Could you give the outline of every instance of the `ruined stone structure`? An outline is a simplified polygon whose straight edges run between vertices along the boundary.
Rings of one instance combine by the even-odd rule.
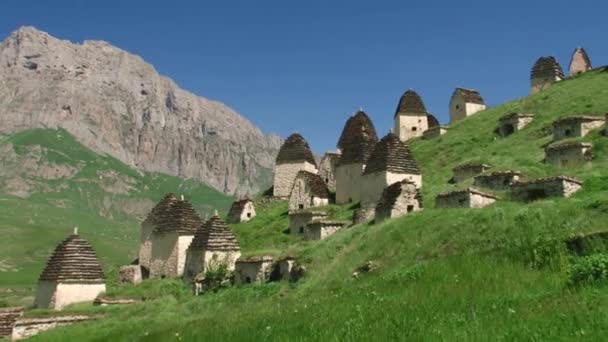
[[[424,132],[423,133],[423,138],[426,139],[431,139],[439,137],[444,134],[447,133],[449,128],[445,126],[435,126],[431,128],[430,128]]]
[[[571,60],[569,68],[569,75],[572,76],[582,73],[586,72],[592,69],[591,62],[586,52],[582,47],[579,47],[574,50]]]
[[[246,198],[233,202],[229,212],[227,222],[233,224],[247,222],[255,217],[256,213],[254,204],[252,200]]]
[[[347,223],[341,221],[319,220],[308,223],[306,227],[304,236],[306,240],[322,240],[332,235],[347,225]]]
[[[75,233],[70,235],[58,245],[49,260],[46,267],[40,276],[34,302],[35,308],[46,308],[60,310],[69,304],[84,302],[91,302],[100,294],[106,291],[105,277],[94,250],[88,242],[80,237],[75,229]]]
[[[316,161],[306,140],[299,133],[294,133],[288,137],[280,149],[276,159],[274,178],[273,196],[283,198],[288,198],[293,187],[293,183],[296,176],[299,171],[306,171],[317,174],[318,172]]]
[[[8,338],[10,339],[12,335],[13,329],[18,318],[22,316],[24,309],[23,307],[10,307],[6,308],[0,308],[0,339],[4,338]]]
[[[450,100],[449,107],[450,121],[451,123],[465,118],[486,109],[485,103],[478,91],[472,89],[456,88],[454,91]]]
[[[522,129],[534,120],[534,114],[512,113],[503,116],[499,119],[497,131],[500,136],[505,137],[510,135]]]
[[[554,176],[523,182],[517,182],[512,185],[511,199],[518,201],[532,201],[550,197],[569,197],[582,188],[583,182],[577,179],[565,176]]]
[[[186,258],[186,252],[196,232],[203,223],[199,215],[188,201],[176,198],[174,194],[168,194],[154,207],[142,224],[142,234],[139,255],[139,261],[145,272],[151,278],[179,277],[183,275]]]
[[[466,163],[457,166],[453,168],[453,176],[451,180],[452,183],[457,183],[465,180],[480,174],[490,169],[493,166],[489,165],[480,163]]]
[[[531,72],[531,94],[534,94],[545,89],[555,82],[561,81],[565,78],[561,67],[556,58],[552,56],[548,56],[546,57],[540,57],[535,63]]]
[[[234,234],[216,212],[213,216],[198,229],[187,251],[185,277],[189,279],[194,278],[200,275],[204,275],[207,270],[214,270],[221,266],[226,266],[228,270],[234,270],[235,262],[241,255],[240,246]]]
[[[394,116],[395,125],[394,130],[400,140],[405,141],[417,137],[422,136],[424,132],[433,127],[439,126],[439,124],[435,117],[428,113],[420,96],[415,91],[410,89],[405,92],[401,97]]]
[[[137,285],[141,283],[143,279],[142,271],[142,267],[139,265],[128,265],[120,267],[119,272],[119,281],[122,283],[127,283]]]
[[[375,212],[375,208],[373,207],[362,207],[355,210],[354,210],[353,214],[353,218],[352,220],[354,224],[359,224],[368,222],[374,219]]]
[[[553,140],[555,141],[563,139],[583,137],[587,135],[590,131],[604,126],[605,122],[604,117],[584,115],[580,115],[576,116],[573,116],[561,118],[553,122]]]
[[[360,201],[360,186],[363,170],[378,140],[374,126],[367,114],[362,111],[359,111],[348,119],[343,130],[338,143],[338,147],[342,153],[336,168],[336,203],[340,204],[349,203],[356,203]]]
[[[293,257],[289,256],[279,260],[275,265],[275,268],[280,278],[275,280],[293,281],[298,280],[301,275],[301,267],[302,266],[298,267],[296,259]]]
[[[325,205],[329,204],[329,200],[330,194],[326,184],[320,176],[306,171],[300,171],[296,176],[289,200],[289,210],[292,211],[301,210]]]
[[[422,196],[420,190],[413,181],[403,180],[402,181],[396,182],[385,188],[375,208],[375,223],[381,222],[387,219],[399,217],[422,209]]]
[[[336,183],[335,176],[337,164],[341,155],[338,153],[326,152],[321,161],[319,167],[319,175],[327,185],[330,192],[336,192]]]
[[[329,215],[325,212],[321,211],[301,210],[303,211],[289,212],[289,228],[290,234],[303,236],[305,232],[306,226],[311,222],[317,220],[322,220],[326,219]]]
[[[369,159],[362,178],[361,187],[361,208],[375,208],[377,203],[386,187],[394,183],[405,179],[415,183],[419,189],[422,185],[422,175],[417,163],[412,154],[407,143],[402,141],[394,133],[389,133],[377,143]]]
[[[592,154],[591,155],[592,144],[579,142],[570,142],[568,143],[560,143],[551,145],[545,148],[545,163],[551,164],[562,167],[567,166],[577,165],[585,162],[591,160]]]
[[[65,326],[94,320],[99,318],[99,316],[73,315],[68,315],[66,316],[53,316],[29,318],[20,318],[15,323],[12,334],[12,340],[17,340],[26,339],[45,331]]]
[[[236,261],[234,276],[234,283],[237,284],[262,283],[266,282],[270,279],[270,275],[272,271],[273,259],[271,256],[258,256],[260,257],[240,258]]]
[[[497,198],[494,194],[483,192],[473,188],[468,188],[466,189],[453,191],[437,195],[436,200],[436,208],[480,208],[488,206],[495,202]]]
[[[474,177],[474,186],[479,187],[495,190],[506,190],[510,189],[512,184],[520,180],[522,173],[518,171],[508,170],[503,171],[498,171],[485,174],[481,174]]]

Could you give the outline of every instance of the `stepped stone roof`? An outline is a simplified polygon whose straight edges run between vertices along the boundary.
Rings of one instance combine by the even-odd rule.
[[[232,215],[237,215],[241,213],[245,208],[245,206],[249,203],[253,203],[253,201],[249,199],[245,198],[247,199],[243,199],[233,202],[229,212],[229,216]]]
[[[499,118],[499,121],[504,121],[516,118],[521,118],[534,117],[534,114],[527,114],[515,112],[511,113],[509,113],[504,115]]]
[[[329,198],[330,194],[327,185],[319,175],[306,171],[302,170],[296,175],[296,179],[303,178],[309,186],[311,190],[311,193],[313,197],[325,198]]]
[[[421,174],[419,167],[411,152],[407,143],[402,141],[393,133],[389,133],[377,143],[368,161],[367,165],[363,174],[369,174],[374,172],[385,171],[409,174]]]
[[[359,163],[366,163],[374,147],[378,140],[375,128],[372,122],[366,113],[359,110],[356,114],[348,119],[345,125],[339,140],[338,145],[342,152],[342,154],[338,162],[338,166]]]
[[[430,129],[435,128],[440,126],[440,124],[436,117],[434,115],[430,114],[428,114],[427,117],[428,129]]]
[[[560,118],[554,121],[553,124],[555,125],[564,123],[579,122],[584,122],[601,121],[605,121],[605,118],[600,116],[586,115],[584,115],[580,114],[582,115],[577,115],[566,117]]]
[[[403,191],[407,189],[407,185],[410,185],[410,188],[413,188],[416,194],[415,199],[419,201],[420,205],[422,205],[422,194],[420,190],[416,188],[416,184],[414,182],[407,180],[396,182],[390,185],[384,189],[380,199],[377,204],[376,209],[382,209],[389,210],[393,208],[397,200]]]
[[[302,162],[306,161],[314,165],[317,165],[316,161],[307,142],[303,137],[303,136],[297,133],[294,133],[287,138],[281,147],[277,156],[276,161],[277,164],[280,164],[296,162]]]
[[[317,226],[321,227],[332,226],[341,226],[341,227],[345,226],[349,224],[350,223],[345,221],[327,220],[315,220],[309,223],[308,222],[307,227]]]
[[[588,69],[591,69],[591,62],[589,57],[585,49],[581,47],[577,47],[574,51],[572,55],[571,62],[574,62],[576,58],[578,58],[582,59],[585,65],[588,66]]]
[[[470,162],[471,163],[466,163],[458,165],[451,170],[456,171],[469,168],[475,168],[488,169],[492,167],[492,165],[480,163]]]
[[[485,105],[485,103],[483,99],[478,91],[472,89],[460,88],[456,88],[452,96],[453,97],[458,95],[463,97],[465,101],[465,102]]]
[[[524,186],[528,185],[533,184],[547,183],[555,181],[565,181],[574,183],[579,185],[583,185],[583,181],[580,180],[575,178],[561,175],[559,176],[555,176],[539,178],[533,180],[525,181],[519,181],[512,184],[512,186]]]
[[[553,150],[559,150],[571,148],[589,148],[593,146],[591,143],[577,142],[568,142],[564,143],[561,143],[550,145],[545,148],[546,151]]]
[[[532,69],[531,74],[531,79],[538,78],[551,77],[558,76],[563,79],[564,77],[563,71],[559,63],[555,57],[551,56],[545,57],[540,57],[535,63]]]
[[[174,194],[169,193],[155,206],[145,220],[143,224],[150,224],[154,225],[154,233],[163,233],[176,232],[181,235],[194,235],[197,229],[202,225],[202,221],[199,215],[188,201],[177,199]]]
[[[55,281],[61,283],[88,284],[103,284],[105,281],[105,276],[99,263],[95,252],[89,242],[83,239],[78,234],[71,234],[57,246],[49,260],[46,267],[40,276],[38,281]]]
[[[439,197],[449,197],[454,195],[467,193],[471,194],[475,194],[490,198],[497,199],[496,195],[492,194],[493,193],[484,192],[474,188],[469,187],[469,188],[447,192],[441,193],[436,196]]]
[[[240,251],[240,246],[235,236],[224,221],[216,214],[213,216],[198,229],[188,249],[202,249],[206,251]]]
[[[23,313],[24,309],[23,307],[10,307],[8,308],[0,308],[0,338],[5,337],[9,337],[12,335],[12,331],[16,321]]]
[[[244,257],[246,258],[241,257],[235,261],[237,262],[235,263],[258,263],[271,262],[274,260],[272,256],[264,255],[266,256],[256,256]]]
[[[487,177],[492,177],[508,175],[513,175],[520,176],[523,174],[519,171],[509,170],[503,170],[501,171],[496,171],[488,173],[484,173],[477,176],[476,177],[476,178]]]
[[[420,96],[413,90],[409,89],[402,95],[400,99],[396,110],[395,115],[396,116],[400,114],[410,114],[408,113],[417,114],[426,114],[427,112],[426,108]]]
[[[303,210],[293,211],[289,212],[288,216],[296,216],[305,215],[312,216],[327,217],[328,215],[328,213],[324,211],[314,211],[305,209]]]

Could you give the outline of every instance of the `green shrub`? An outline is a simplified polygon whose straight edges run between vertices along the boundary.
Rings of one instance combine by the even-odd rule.
[[[603,282],[608,279],[608,254],[596,254],[579,258],[578,258],[572,266],[570,272],[569,281],[570,285],[583,285]]]

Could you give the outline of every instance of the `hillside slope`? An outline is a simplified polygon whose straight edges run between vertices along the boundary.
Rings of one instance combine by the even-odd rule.
[[[77,44],[55,38],[32,27],[22,27],[0,43],[0,133],[12,133],[35,128],[63,128],[72,134],[83,145],[99,153],[106,153],[132,167],[148,171],[165,173],[183,178],[196,178],[227,194],[257,193],[270,185],[274,159],[281,142],[277,136],[265,135],[249,121],[222,103],[199,97],[180,88],[171,80],[158,74],[154,67],[138,57],[102,41],[87,41]]]
[[[111,157],[97,154],[81,145],[65,130],[37,129],[0,137],[0,233],[0,289],[12,288],[14,292],[21,288],[26,292],[35,285],[38,276],[50,254],[58,242],[67,236],[75,225],[93,243],[105,266],[109,270],[133,260],[136,256],[141,222],[150,209],[168,192],[183,194],[202,213],[211,213],[214,209],[227,210],[231,202],[231,198],[195,180],[184,180],[158,173],[146,173],[135,170]]]
[[[283,237],[287,208],[281,203],[261,208],[259,216],[250,223],[234,226],[246,254],[272,250],[278,255],[296,255],[307,267],[308,275],[297,284],[275,283],[258,286],[234,287],[194,298],[180,281],[148,281],[139,287],[110,285],[109,295],[157,299],[122,308],[95,308],[85,305],[68,309],[73,312],[94,312],[106,314],[106,318],[93,323],[59,329],[39,336],[38,340],[52,341],[73,340],[269,340],[277,341],[330,340],[603,340],[608,330],[608,292],[603,285],[574,287],[567,284],[569,270],[574,259],[564,248],[563,239],[573,234],[604,229],[608,214],[608,140],[598,129],[582,140],[594,143],[594,159],[586,165],[564,169],[543,165],[543,146],[551,141],[550,123],[558,117],[579,112],[603,113],[608,111],[608,72],[594,72],[556,84],[542,93],[482,112],[453,125],[447,134],[436,140],[414,140],[412,149],[423,171],[425,210],[377,225],[360,225],[341,231],[324,241],[308,242]],[[436,193],[467,185],[448,185],[452,167],[472,159],[495,165],[495,169],[518,169],[531,177],[560,174],[575,176],[585,181],[584,189],[567,199],[550,199],[527,203],[510,202],[503,193],[499,202],[484,209],[436,209],[433,204]],[[493,132],[499,116],[512,111],[536,113],[536,120],[522,131],[507,138],[497,138]],[[377,269],[356,279],[351,276],[354,269],[370,260],[377,264]],[[337,208],[345,215],[349,208]]]

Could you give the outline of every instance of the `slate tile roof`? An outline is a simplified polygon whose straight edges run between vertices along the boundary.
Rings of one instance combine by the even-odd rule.
[[[327,185],[319,175],[306,171],[300,170],[296,176],[296,182],[294,182],[294,187],[298,179],[303,179],[307,183],[311,190],[311,194],[313,197],[317,197],[325,199],[329,198],[330,194]]]
[[[563,79],[564,75],[562,68],[556,58],[552,56],[548,56],[546,57],[540,57],[535,63],[531,71],[531,79],[538,78],[552,77],[557,76]]]
[[[281,164],[297,162],[302,162],[306,161],[316,166],[317,164],[315,159],[310,149],[309,145],[302,135],[295,133],[287,138],[281,147],[277,156],[276,161],[277,164]]]
[[[359,111],[353,116],[348,119],[345,125],[339,140],[338,145],[342,152],[337,166],[346,165],[357,163],[366,163],[378,139],[374,126],[367,114],[363,111]]]
[[[16,321],[23,314],[24,308],[22,307],[11,307],[7,308],[0,308],[0,338],[4,337],[8,337],[9,339],[12,334],[12,331]]]
[[[395,115],[396,116],[400,114],[426,114],[427,112],[425,105],[420,96],[413,90],[409,89],[402,95],[400,99],[396,110]]]
[[[198,229],[188,249],[198,249],[208,251],[240,251],[240,246],[235,236],[224,221],[216,214],[213,216]]]
[[[477,90],[462,88],[456,88],[452,96],[453,97],[458,95],[463,97],[464,101],[468,103],[472,103],[485,105],[485,103],[479,92]]]
[[[413,174],[421,174],[419,167],[411,152],[407,143],[401,141],[394,133],[389,133],[377,143],[369,159],[363,174],[365,175],[375,172],[384,171],[388,171],[396,173]]]
[[[177,199],[174,194],[169,193],[154,207],[144,222],[144,224],[150,224],[154,226],[154,233],[164,233],[175,232],[181,235],[193,235],[196,231],[203,223],[199,215],[188,201]]]
[[[580,180],[572,177],[560,175],[558,176],[554,176],[539,178],[531,180],[525,181],[519,181],[512,184],[512,186],[525,186],[533,184],[537,184],[548,183],[558,181],[562,181],[571,182],[579,185],[583,185],[583,181]]]
[[[103,284],[105,281],[105,277],[95,252],[89,242],[82,238],[76,234],[71,234],[56,247],[45,268],[39,278],[39,281],[55,281],[61,283],[88,284]]]

